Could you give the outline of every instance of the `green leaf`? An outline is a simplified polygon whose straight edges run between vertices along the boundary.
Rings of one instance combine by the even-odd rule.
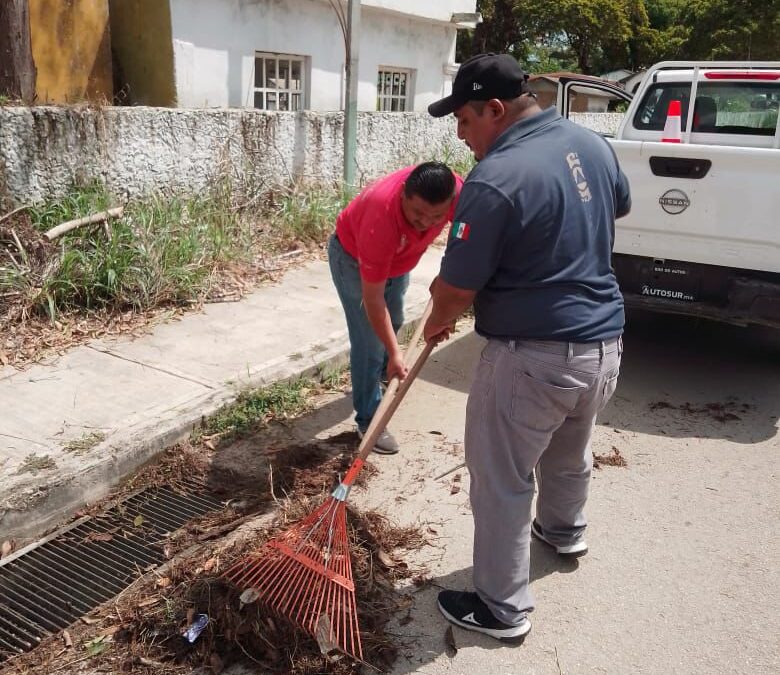
[[[107,639],[106,641],[107,636],[103,635],[104,636],[99,636],[88,642],[84,646],[88,655],[92,657],[96,656],[104,652],[109,646]]]

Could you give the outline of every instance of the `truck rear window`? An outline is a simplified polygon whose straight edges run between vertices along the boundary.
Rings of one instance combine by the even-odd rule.
[[[702,82],[698,84],[692,128],[692,132],[709,133],[762,135],[773,136],[776,128],[780,103],[780,82],[736,82],[730,81]],[[682,109],[682,129],[686,130],[691,83],[655,83],[647,91],[634,117],[634,127],[640,130],[663,131],[670,100],[680,100]]]

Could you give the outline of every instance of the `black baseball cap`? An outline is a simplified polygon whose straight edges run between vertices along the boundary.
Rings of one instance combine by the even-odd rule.
[[[511,99],[529,91],[527,82],[528,76],[513,57],[508,54],[485,53],[477,55],[462,63],[453,81],[452,94],[427,106],[429,114],[435,117],[441,117],[452,113],[469,101],[474,100],[486,101],[492,99]]]

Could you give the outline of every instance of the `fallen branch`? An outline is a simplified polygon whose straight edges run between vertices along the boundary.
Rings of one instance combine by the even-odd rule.
[[[20,241],[17,234],[13,228],[11,228],[11,232],[18,251],[22,255],[22,259],[25,264],[27,264],[28,260],[27,252]]]
[[[45,234],[46,238],[50,241],[61,235],[79,227],[85,225],[103,222],[111,218],[119,218],[123,216],[124,206],[118,206],[96,214],[64,222],[47,231]]]
[[[197,540],[199,542],[203,542],[220,536],[235,529],[242,524],[256,517],[255,515],[248,515],[226,524],[212,528],[198,535]]]
[[[161,662],[153,660],[140,656],[136,656],[133,660],[134,665],[140,665],[153,668],[165,668],[165,664]]]
[[[28,209],[31,205],[27,204],[16,208],[7,214],[0,217],[0,222],[1,222],[24,210]]]

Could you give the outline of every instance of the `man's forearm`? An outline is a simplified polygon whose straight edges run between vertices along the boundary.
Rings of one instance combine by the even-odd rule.
[[[385,302],[368,301],[364,298],[364,305],[368,319],[374,331],[390,355],[399,349],[396,335],[393,329],[391,318]]]
[[[429,323],[437,325],[443,325],[451,323],[457,319],[473,302],[476,292],[457,288],[437,278],[432,290],[433,307]]]

